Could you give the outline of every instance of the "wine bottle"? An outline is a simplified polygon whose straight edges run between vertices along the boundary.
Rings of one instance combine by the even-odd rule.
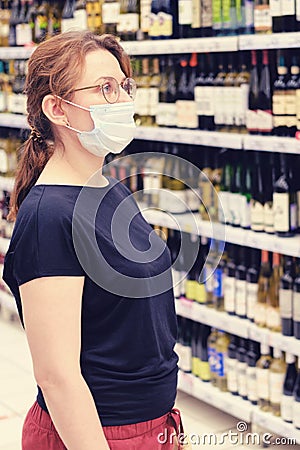
[[[224,103],[225,87],[225,80],[227,75],[224,69],[223,55],[220,55],[219,58],[218,71],[216,76],[214,80],[214,91],[215,105],[217,105],[214,111],[215,116],[214,117],[215,127],[216,131],[220,131],[225,128],[226,114],[226,107]]]
[[[246,261],[248,258],[248,251],[247,247],[241,246],[239,249],[239,263],[236,268],[236,275],[235,273],[236,281],[236,302],[235,311],[236,315],[242,318],[246,318],[247,314],[246,308],[247,304],[246,289],[247,286],[246,281],[246,274],[247,272]]]
[[[240,199],[240,226],[245,229],[251,229],[251,200],[252,178],[252,174],[253,168],[251,162],[249,160],[247,152],[243,152],[242,177],[241,192]]]
[[[87,28],[87,20],[86,1],[84,0],[76,0],[74,8],[73,16],[73,20],[72,27],[73,27],[79,30],[86,30]]]
[[[232,156],[233,158],[233,174],[231,178],[230,193],[230,200],[229,204],[230,206],[230,216],[231,214],[230,223],[233,226],[240,226],[241,217],[240,214],[241,210],[240,209],[240,204],[242,200],[241,198],[242,182],[242,168],[241,161],[234,152]]]
[[[198,350],[199,348],[199,344],[201,333],[202,324],[194,321],[192,324],[192,330],[191,349],[192,363],[191,372],[194,376],[198,377],[199,375],[199,368],[201,360],[200,359],[200,355]]]
[[[58,1],[52,0],[54,1],[50,2],[49,14],[48,33],[49,37],[52,37],[56,35],[61,33],[61,11],[59,7]],[[35,10],[33,5],[33,11],[32,9],[31,17],[33,18],[35,14]],[[87,12],[85,12],[86,16],[86,29],[85,27],[86,30],[88,26],[87,21]],[[32,19],[32,23],[34,23],[34,19]]]
[[[194,94],[194,98],[196,103],[196,107],[198,120],[198,129],[204,129],[205,125],[204,123],[205,107],[205,97],[208,96],[211,103],[211,97],[210,92],[213,92],[209,87],[205,86],[206,75],[204,71],[204,55],[199,55],[198,62],[197,73],[197,77],[195,81]]]
[[[278,173],[277,154],[271,153],[270,156],[266,162],[270,167],[270,170],[267,170],[265,176],[266,176],[265,191],[264,216],[264,231],[272,235],[275,232],[274,227],[274,215],[273,194],[274,186],[276,181],[278,177]]]
[[[174,18],[172,12],[171,0],[161,0],[160,12],[158,14],[159,26],[160,30],[159,34],[161,39],[169,39],[172,37],[173,33]]]
[[[217,355],[216,344],[218,337],[218,331],[214,328],[213,327],[207,341],[208,359],[210,370],[210,376],[212,385],[215,386],[217,385]]]
[[[300,429],[300,359],[298,356],[298,361],[297,365],[298,369],[298,372],[294,389],[293,396],[294,394],[293,409],[293,424],[296,429]]]
[[[208,37],[212,36],[212,27],[213,23],[212,14],[212,0],[201,0],[201,33],[203,37]]]
[[[176,106],[177,116],[176,123],[177,127],[182,128],[198,128],[198,121],[196,109],[196,104],[194,100],[194,87],[189,82],[189,73],[188,62],[186,58],[182,58],[180,62],[180,75],[178,83],[177,94]]]
[[[247,69],[247,66],[245,62],[245,53],[240,51],[240,70],[236,77],[235,82],[235,101],[234,124],[237,132],[246,133],[246,113],[248,109],[249,94],[250,82],[250,73]]]
[[[191,242],[193,242],[193,247],[197,247],[198,249],[197,256],[188,273],[187,279],[185,281],[185,297],[190,300],[195,300],[195,286],[197,281],[196,278],[196,271],[197,263],[199,262],[198,259],[200,251],[200,237],[194,234],[190,234]]]
[[[168,82],[166,96],[166,105],[167,103],[166,114],[165,125],[169,127],[176,127],[176,118],[177,114],[176,107],[176,82],[175,69],[173,63],[172,57],[168,57]]]
[[[209,307],[213,307],[214,305],[213,299],[214,285],[214,271],[216,267],[216,262],[218,255],[217,241],[211,238],[210,243],[210,250],[208,256],[206,260],[204,274],[205,282],[206,298],[207,306]]]
[[[212,161],[211,156],[211,152],[209,148],[204,150],[204,165],[201,171],[200,171],[198,180],[199,194],[201,201],[200,207],[199,208],[199,212],[202,220],[210,221],[209,210],[211,206],[212,196],[212,183],[211,185],[212,177],[212,167],[211,163]]]
[[[253,34],[254,32],[254,0],[245,0],[245,25],[244,34]]]
[[[221,153],[224,162],[224,166],[222,176],[219,195],[219,201],[218,210],[219,222],[224,223],[231,224],[230,201],[231,192],[230,194],[231,179],[233,175],[233,168],[231,163],[232,159],[231,154],[225,148]]]
[[[297,27],[296,20],[296,4],[294,0],[283,0],[281,3],[282,13],[283,31],[285,32],[289,32],[296,31]]]
[[[202,97],[203,113],[203,121],[201,129],[207,130],[209,131],[213,131],[215,126],[214,123],[214,80],[215,76],[214,69],[214,61],[212,55],[207,55],[207,66],[209,69],[203,81]],[[199,79],[198,76],[195,85],[196,87],[198,84]]]
[[[201,304],[206,304],[206,295],[204,279],[204,274],[203,270],[205,262],[207,251],[207,238],[201,236],[201,243],[198,255],[195,264],[195,271],[194,292],[194,296],[195,294],[194,300]]]
[[[202,15],[202,1],[200,0],[192,0],[192,15],[191,32],[194,38],[195,37],[199,37],[201,36],[202,28],[202,21],[201,23]]]
[[[66,32],[72,29],[74,25],[74,16],[75,4],[75,0],[66,0],[64,7],[62,11],[61,30],[62,33]]]
[[[208,338],[211,332],[211,327],[204,324],[202,326],[200,340],[200,356],[201,354],[200,360],[199,375],[202,381],[206,382],[210,381],[211,377],[209,362],[208,349]]]
[[[238,74],[236,70],[236,62],[234,57],[232,53],[230,53],[229,57],[228,71],[224,80],[223,99],[225,110],[225,127],[219,131],[234,131],[234,116],[236,108],[236,99],[235,94],[237,89],[236,84],[236,79]]]
[[[234,335],[232,335],[230,339],[230,344],[229,342],[226,362],[227,372],[227,390],[233,395],[238,395],[238,388],[237,365],[238,361],[237,359],[238,337]]]
[[[286,353],[286,359],[285,357],[287,368],[283,385],[283,392],[281,398],[281,406],[280,404],[281,416],[285,422],[292,423],[293,419],[293,393],[297,377],[297,370],[295,365],[296,357],[290,353]]]
[[[233,315],[235,314],[236,288],[236,280],[235,276],[236,272],[236,260],[237,248],[235,245],[227,243],[227,252],[228,258],[225,270],[224,287],[224,309],[228,314]]]
[[[259,82],[257,64],[257,58],[256,51],[252,49],[251,54],[252,67],[250,74],[249,102],[249,108],[246,115],[246,125],[248,130],[250,134],[256,134],[259,128],[258,121],[258,116],[257,112],[259,107]]]
[[[222,11],[222,0],[212,0],[212,12],[213,24],[212,26],[214,35],[217,36],[221,36],[223,33]]]
[[[293,56],[292,60],[292,64],[290,70],[290,76],[287,81],[286,86],[285,96],[286,116],[287,134],[291,137],[295,137],[297,129],[297,95],[296,95],[298,87],[299,81],[299,66],[297,62],[297,58]]]
[[[30,26],[26,12],[26,0],[21,0],[20,12],[19,15],[18,19],[18,23],[16,26],[16,45],[19,46],[27,45],[31,43],[32,43],[32,30]]]
[[[229,342],[229,337],[223,330],[219,330],[217,339],[216,344],[216,374],[217,378],[216,383],[217,387],[222,391],[227,391],[227,374],[225,364],[227,357]]]
[[[156,125],[155,116],[156,118],[159,101],[159,90],[161,82],[161,77],[159,63],[159,59],[156,57],[152,59],[152,68],[150,77],[149,88],[149,101],[148,105],[149,111],[149,125],[154,126]]]
[[[236,9],[237,29],[237,34],[244,34],[246,25],[245,8],[245,0],[236,0]]]
[[[264,181],[261,164],[262,158],[259,152],[255,152],[254,157],[255,163],[253,171],[252,185],[251,200],[250,204],[251,218],[251,228],[253,231],[260,232],[264,231],[264,204],[265,202]]]
[[[269,0],[255,0],[254,19],[255,34],[256,33],[261,33],[265,34],[273,32],[272,31],[272,20],[270,11],[270,7]]]
[[[283,55],[280,55],[279,60],[277,71],[277,77],[273,85],[273,95],[272,99],[273,107],[273,123],[274,127],[273,131],[275,135],[280,136],[287,136],[286,111],[285,94],[286,90],[287,76],[287,67],[286,67]]]
[[[225,35],[235,35],[237,32],[238,26],[237,21],[236,8],[236,4],[235,0],[222,0],[222,28]]]
[[[250,321],[254,322],[255,312],[255,306],[257,301],[258,293],[259,266],[259,259],[260,253],[258,249],[253,249],[253,247],[250,251],[250,265],[247,271],[246,278],[247,284],[246,288],[247,304],[246,308],[247,312],[247,317]]]
[[[18,23],[19,2],[19,1],[20,0],[13,0],[13,1],[11,5],[11,11],[9,23],[9,30],[8,43],[10,47],[16,46],[16,27]]]
[[[141,32],[138,37],[139,40],[144,40],[148,39],[149,36],[148,36],[150,24],[151,6],[152,3],[151,0],[140,0],[140,30]]]
[[[212,188],[212,196],[211,205],[209,209],[210,218],[212,222],[217,222],[219,217],[219,195],[221,187],[222,174],[221,159],[220,152],[216,151],[214,155],[213,162],[212,172],[211,176]]]
[[[246,365],[247,363],[246,371],[247,393],[248,400],[254,405],[257,405],[258,401],[257,383],[256,376],[256,365],[259,358],[260,357],[259,352],[259,343],[255,341],[249,340],[248,349],[246,356]]]
[[[273,33],[282,32],[283,30],[283,21],[282,0],[270,0],[270,11],[272,19],[272,29]]]
[[[294,273],[294,265],[292,257],[285,256],[284,272],[281,278],[280,283],[279,297],[280,313],[282,330],[282,334],[286,336],[292,336],[293,334],[293,284],[295,276]]]
[[[274,230],[278,236],[287,237],[293,236],[297,228],[297,205],[295,187],[293,177],[293,172],[290,163],[289,165],[290,158],[285,154],[280,154],[280,175],[274,185],[273,201],[274,215]]]
[[[104,2],[102,6],[102,17],[103,29],[103,33],[113,34],[116,35],[117,33],[117,23],[120,13],[120,5],[119,1],[109,0],[104,0]]]
[[[269,353],[270,351],[269,346],[261,343],[260,351],[261,355],[256,364],[256,374],[257,386],[258,400],[258,404],[261,410],[265,411],[269,411],[270,409],[270,367],[272,359]]]
[[[259,86],[258,103],[257,115],[258,123],[258,132],[263,135],[271,135],[273,128],[272,105],[272,100],[271,83],[269,63],[268,54],[268,50],[263,50],[263,63],[260,80]]]
[[[192,0],[178,0],[178,14],[179,34],[179,38],[186,38],[191,37],[192,32],[191,25],[193,20],[192,13],[193,9],[192,8]]]
[[[237,374],[238,390],[238,394],[245,400],[247,400],[248,396],[247,387],[247,377],[246,373],[247,369],[247,340],[241,337],[239,340],[239,346],[237,349]]]
[[[192,331],[193,321],[187,318],[182,318],[183,324],[183,334],[182,341],[181,356],[180,369],[185,372],[187,373],[191,373],[192,365],[192,351],[191,347],[192,341]]]
[[[267,297],[269,293],[269,287],[271,272],[270,264],[269,259],[269,254],[266,250],[262,250],[261,255],[261,266],[258,281],[258,288],[257,301],[254,308],[254,320],[257,325],[263,327],[266,325],[266,313]]]
[[[292,306],[293,318],[294,337],[297,339],[300,339],[300,273],[299,269],[300,265],[299,263],[299,259],[297,259],[297,267],[298,269],[296,278],[294,279],[293,296],[293,302]]]
[[[270,366],[270,405],[271,411],[276,417],[281,415],[280,407],[284,381],[286,369],[286,365],[283,359],[281,350],[277,348],[273,348],[273,358],[272,362]]]
[[[221,254],[221,257],[219,261],[217,266],[214,271],[213,278],[214,287],[213,292],[213,299],[212,299],[215,309],[222,311],[224,310],[224,273],[226,265],[227,258],[227,254],[224,249],[225,244],[221,241],[218,241],[218,254]]]
[[[274,251],[273,256],[272,273],[270,278],[269,289],[267,298],[266,319],[266,325],[270,330],[275,331],[281,331],[281,326],[279,306],[279,287],[281,275],[280,255]]]
[[[7,47],[9,46],[9,25],[10,21],[11,9],[8,7],[10,6],[8,0],[4,0],[6,1],[2,1],[2,11],[0,23],[1,30],[0,45],[0,46]]]

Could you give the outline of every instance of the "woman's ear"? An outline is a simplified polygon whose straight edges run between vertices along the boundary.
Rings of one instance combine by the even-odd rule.
[[[43,112],[45,115],[53,124],[61,126],[65,126],[68,122],[67,115],[66,117],[66,113],[62,108],[60,100],[55,96],[51,94],[47,94],[43,99],[42,104],[42,108]]]

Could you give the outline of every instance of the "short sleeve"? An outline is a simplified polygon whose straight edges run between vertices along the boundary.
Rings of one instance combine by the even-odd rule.
[[[83,276],[84,272],[78,260],[74,247],[72,237],[72,214],[73,202],[68,198],[62,198],[41,192],[40,197],[36,202],[32,201],[25,205],[18,222],[16,222],[16,229],[13,237],[14,241],[10,253],[13,277],[15,278],[17,284],[20,285],[36,278],[52,276]]]

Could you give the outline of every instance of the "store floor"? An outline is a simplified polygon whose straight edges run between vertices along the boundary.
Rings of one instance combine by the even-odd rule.
[[[25,414],[35,399],[36,388],[33,376],[30,356],[24,333],[19,324],[12,324],[0,318],[0,450],[21,450],[21,430]],[[234,431],[239,420],[181,392],[178,392],[176,406],[181,409],[186,433],[191,435],[193,444],[190,450],[205,449],[213,449],[217,448],[225,450],[230,448],[241,449],[249,449],[260,448],[250,445],[240,445],[241,441],[236,445],[227,440],[221,445],[221,435],[230,429]],[[209,445],[206,440],[204,445],[195,445],[196,439],[203,440],[203,434],[216,434],[216,438],[212,437]],[[277,449],[300,448],[300,446],[294,446],[272,445]]]

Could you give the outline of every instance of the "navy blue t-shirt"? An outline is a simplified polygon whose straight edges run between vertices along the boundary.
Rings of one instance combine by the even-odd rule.
[[[170,252],[166,245],[157,235],[143,217],[130,191],[121,183],[111,177],[107,177],[109,182],[107,186],[101,188],[66,185],[37,185],[32,188],[20,207],[9,248],[5,260],[3,278],[10,288],[15,298],[20,317],[23,324],[19,286],[35,278],[53,276],[85,276],[82,302],[81,371],[92,393],[102,424],[107,426],[137,423],[157,418],[172,409],[175,401],[177,381],[177,356],[174,350],[177,334],[177,325],[172,285]],[[46,412],[47,409],[41,389],[38,387],[38,403]]]

